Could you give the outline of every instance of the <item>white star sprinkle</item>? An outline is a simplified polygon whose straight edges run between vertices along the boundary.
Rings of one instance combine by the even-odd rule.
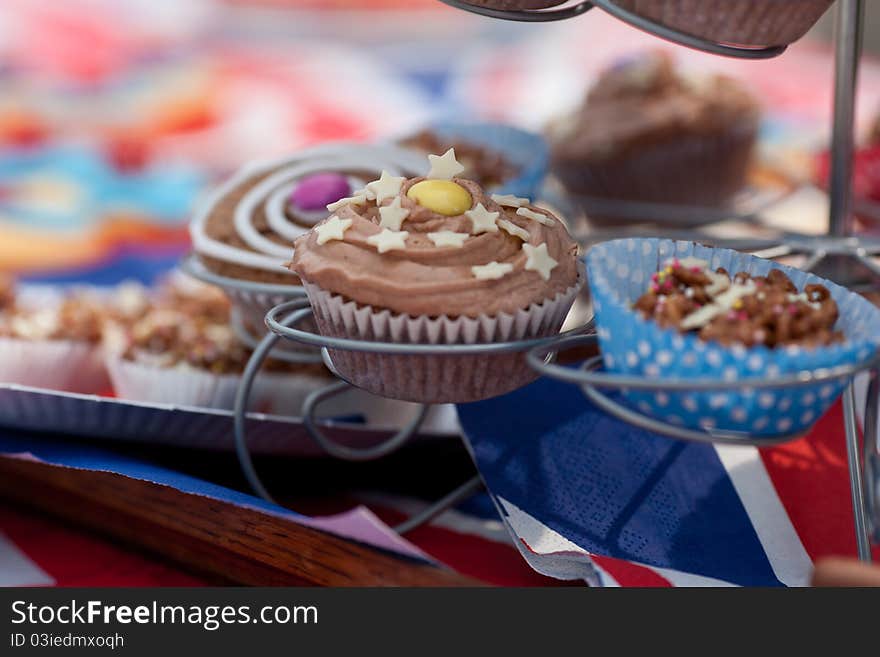
[[[546,215],[527,208],[520,208],[515,212],[521,217],[525,217],[528,219],[533,219],[540,224],[544,224],[546,226],[552,226],[554,222],[551,218]]]
[[[357,205],[363,205],[367,199],[366,195],[359,193],[355,193],[354,196],[342,198],[332,203],[326,205],[327,211],[334,212],[342,207],[350,204]]]
[[[491,199],[503,207],[520,207],[529,204],[530,202],[529,198],[518,197],[514,195],[506,194],[492,194]]]
[[[369,200],[375,200],[376,194],[366,186],[352,192],[353,196],[357,196],[361,195],[365,196]]]
[[[499,263],[495,260],[485,265],[472,266],[471,270],[475,278],[482,280],[493,280],[502,278],[506,274],[513,271],[513,265],[509,263]]]
[[[490,212],[479,202],[474,209],[469,210],[464,213],[472,222],[472,229],[471,233],[475,235],[487,232],[498,232],[498,228],[496,221],[500,214],[499,212]]]
[[[546,215],[543,214],[524,207],[517,208],[516,214],[536,221],[546,226],[554,226],[554,220]]]
[[[380,254],[391,250],[406,249],[405,241],[409,234],[407,231],[393,231],[386,228],[379,233],[371,236],[366,241],[370,244],[375,246]]]
[[[394,198],[391,204],[379,208],[379,213],[381,217],[379,226],[383,228],[387,228],[394,231],[399,231],[403,222],[409,214],[410,210],[401,207],[401,199],[399,196]]]
[[[465,167],[456,160],[454,149],[450,148],[443,156],[432,155],[428,155],[428,159],[430,164],[430,170],[426,179],[450,180],[464,171]]]
[[[549,279],[551,271],[557,266],[558,262],[549,255],[546,243],[542,243],[536,247],[529,244],[522,244],[522,250],[527,254],[527,261],[524,268],[528,271],[536,271],[545,281]]]
[[[404,177],[391,176],[387,171],[383,170],[379,179],[371,182],[366,185],[366,190],[375,194],[375,202],[380,203],[384,200],[398,195],[402,185],[405,181]]]
[[[314,228],[317,235],[316,244],[322,245],[331,240],[344,240],[344,233],[352,226],[352,218],[342,219],[334,215]]]
[[[452,247],[461,248],[470,235],[467,233],[461,233],[450,231],[442,231],[438,232],[427,233],[427,237],[433,242],[435,246],[440,247],[448,246]]]
[[[521,239],[526,242],[530,239],[530,235],[527,231],[508,220],[504,219],[498,219],[497,225],[510,234]]]

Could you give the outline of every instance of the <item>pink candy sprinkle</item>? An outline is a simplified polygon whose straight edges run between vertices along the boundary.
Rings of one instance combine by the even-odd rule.
[[[737,317],[737,313],[731,310],[731,311],[728,312],[727,318],[731,320],[735,320]]]
[[[696,266],[691,267],[691,271],[695,273],[699,273],[702,271],[700,267]]]
[[[774,314],[782,314],[783,310],[782,306],[778,305],[774,305],[773,310]]]
[[[788,312],[792,315],[796,315],[798,311],[797,307],[794,303],[788,307]]]
[[[672,289],[673,285],[673,284],[672,280],[668,279],[664,282],[664,288],[668,289]]]

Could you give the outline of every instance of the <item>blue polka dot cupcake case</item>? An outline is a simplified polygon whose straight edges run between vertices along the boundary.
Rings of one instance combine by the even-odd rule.
[[[652,379],[712,379],[720,381],[743,381],[743,387],[732,390],[713,390],[703,387],[690,391],[629,391],[624,394],[628,403],[641,412],[671,424],[694,429],[717,429],[765,436],[796,433],[808,429],[839,396],[847,382],[843,380],[818,383],[804,387],[747,388],[748,379],[766,380],[804,371],[862,363],[874,354],[880,342],[880,311],[863,297],[811,274],[729,249],[712,248],[690,242],[651,238],[629,238],[602,243],[590,249],[586,260],[599,340],[606,369],[615,373],[635,375]],[[748,347],[736,344],[728,346],[662,326],[633,309],[633,304],[645,292],[670,260],[690,258],[705,261],[712,272],[721,266],[732,275],[742,271],[755,276],[765,276],[773,269],[781,269],[801,292],[807,284],[824,284],[838,306],[839,316],[834,329],[843,333],[844,341],[823,347],[781,346],[772,349],[762,345]]]

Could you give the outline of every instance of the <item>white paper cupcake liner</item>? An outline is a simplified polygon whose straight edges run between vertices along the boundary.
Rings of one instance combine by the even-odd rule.
[[[550,335],[559,331],[584,281],[582,272],[576,284],[552,298],[513,314],[481,315],[475,318],[442,316],[438,317],[402,315],[361,305],[309,283],[305,285],[320,334],[371,341],[410,344],[469,344],[518,340]],[[427,403],[465,403],[504,394],[535,380],[538,374],[526,364],[524,354],[518,352],[488,355],[395,355],[330,349],[330,358],[341,376],[356,386],[378,395],[395,399]]]
[[[0,338],[0,382],[87,394],[95,394],[108,391],[110,384],[103,362],[101,347],[92,343],[68,340],[29,340],[14,338]]]
[[[761,435],[793,434],[807,430],[835,401],[848,381],[838,380],[801,387],[749,388],[748,379],[770,380],[791,374],[865,362],[876,352],[880,339],[880,310],[861,296],[831,282],[805,272],[733,250],[708,247],[690,242],[648,238],[607,241],[594,247],[588,254],[587,263],[598,334],[605,367],[612,372],[642,376],[662,382],[664,378],[743,381],[742,389],[724,391],[702,388],[687,392],[658,391],[654,392],[628,391],[624,398],[640,411],[666,422],[694,429],[711,428]],[[722,267],[732,274],[742,271],[761,277],[773,269],[781,269],[800,291],[813,282],[827,287],[839,308],[837,327],[847,337],[845,343],[812,349],[793,346],[782,348],[725,346],[659,326],[632,309],[632,304],[645,292],[652,276],[670,257],[706,259],[712,269]]]
[[[189,367],[164,367],[125,360],[116,355],[106,357],[106,365],[116,396],[126,400],[184,406],[230,410],[234,408],[235,398],[242,376],[233,374],[219,375]],[[257,375],[251,391],[249,410],[277,415],[300,416],[304,399],[309,393],[332,383],[332,378],[292,373],[261,372]]]

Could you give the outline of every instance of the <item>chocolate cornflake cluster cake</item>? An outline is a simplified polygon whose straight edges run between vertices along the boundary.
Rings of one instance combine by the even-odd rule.
[[[520,173],[519,167],[508,161],[503,154],[495,150],[466,140],[445,138],[432,130],[426,129],[402,141],[400,144],[426,153],[443,153],[452,148],[456,154],[456,158],[465,167],[460,176],[473,181],[485,188],[494,187],[514,178]]]
[[[230,303],[220,289],[188,282],[167,284],[159,290],[149,309],[125,324],[117,327],[121,334],[113,338],[121,343],[121,357],[125,360],[163,368],[188,367],[220,375],[242,373],[252,353],[239,339],[230,324]],[[304,371],[323,376],[325,372],[322,366],[295,364],[269,359],[264,366],[269,371]]]
[[[17,303],[13,286],[11,283],[5,288],[0,284],[0,337],[30,340],[67,340],[95,344],[100,341],[105,313],[101,304],[94,298],[86,294],[76,293],[66,298],[58,305],[39,308],[30,308]]]
[[[712,271],[705,260],[689,257],[668,259],[663,269],[653,275],[649,290],[635,302],[634,308],[646,318],[656,321],[663,328],[673,328],[683,333],[694,332],[705,341],[714,341],[724,345],[740,344],[748,347],[762,345],[771,348],[790,345],[817,347],[844,342],[843,332],[833,329],[838,318],[838,308],[825,285],[809,283],[801,293],[783,271],[774,268],[765,276],[752,276],[742,271],[732,277],[722,268]]]

